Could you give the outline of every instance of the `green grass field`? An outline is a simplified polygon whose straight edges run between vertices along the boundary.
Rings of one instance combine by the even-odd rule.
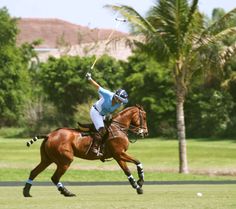
[[[32,198],[24,198],[22,195],[22,187],[0,187],[0,194],[1,209],[25,209],[40,208],[55,209],[53,208],[62,209],[68,208],[75,209],[129,209],[133,208],[138,209],[236,209],[236,203],[235,199],[236,193],[236,185],[167,185],[152,186],[144,186],[144,195],[137,195],[133,189],[127,186],[82,186],[78,187],[72,186],[68,188],[77,195],[76,197],[68,198],[61,195],[57,192],[55,187],[50,186],[44,187],[33,187],[31,192],[33,196]],[[197,196],[198,191],[202,193],[202,197]]]
[[[236,175],[236,141],[230,140],[226,140],[222,141],[218,140],[188,140],[188,158],[190,174],[188,175],[184,175],[178,174],[178,142],[174,140],[148,139],[139,140],[135,143],[130,145],[128,152],[129,153],[139,159],[143,164],[145,172],[146,181],[171,180],[236,180],[235,173]],[[25,146],[27,139],[12,139],[0,138],[0,169],[1,167],[0,181],[23,181],[28,178],[29,173],[38,163],[40,158],[39,149],[41,143],[39,140],[29,148]],[[75,159],[70,168],[64,176],[62,180],[67,181],[123,181],[127,179],[117,164],[114,160],[109,162],[103,163],[99,161],[91,161],[75,158]],[[37,180],[42,181],[49,181],[55,169],[55,165],[51,165],[47,170],[40,174]],[[136,174],[136,167],[132,164],[129,165],[135,176]]]
[[[0,186],[0,197],[1,209],[55,208],[92,209],[96,208],[100,209],[128,209],[132,208],[141,209],[236,209],[236,203],[235,199],[236,193],[236,184],[213,185],[209,184],[179,185],[144,185],[144,195],[137,195],[136,192],[127,182],[127,185],[117,186],[67,186],[68,189],[77,195],[75,198],[66,198],[58,193],[55,186],[33,186],[31,190],[32,198],[24,198],[22,194],[22,186]],[[137,158],[143,163],[146,181],[161,181],[210,180],[236,180],[236,141],[232,140],[188,140],[188,158],[190,174],[186,175],[178,173],[178,142],[175,140],[151,139],[144,139],[130,145],[128,152]],[[19,181],[24,182],[28,177],[30,170],[36,166],[40,159],[39,152],[40,141],[36,142],[30,149],[24,145],[28,139],[4,138],[0,138],[0,181]],[[62,181],[76,182],[109,181],[127,181],[126,177],[121,170],[115,161],[103,163],[99,161],[88,161],[80,159],[75,159],[67,173],[63,176]],[[50,181],[50,178],[56,166],[52,165],[37,177],[35,181]],[[137,177],[135,165],[129,164],[134,176]],[[202,193],[202,197],[197,196],[198,191]]]

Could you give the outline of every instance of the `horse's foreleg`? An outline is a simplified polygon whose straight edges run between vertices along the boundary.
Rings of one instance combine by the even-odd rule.
[[[51,179],[52,181],[57,187],[61,194],[67,197],[69,197],[76,196],[76,195],[67,190],[64,186],[60,181],[61,176],[64,174],[69,167],[70,166],[70,162],[69,164],[63,165],[57,165],[57,168]]]
[[[138,177],[139,175],[139,180],[137,182],[140,187],[142,187],[144,183],[144,172],[142,164],[139,160],[135,159],[126,153],[124,153],[126,152],[122,153],[121,157],[120,155],[121,160],[128,162],[134,163],[137,167]]]
[[[139,178],[139,180],[137,182],[140,187],[142,187],[144,183],[144,172],[143,167],[141,163],[137,164],[137,170]]]
[[[136,188],[137,193],[139,194],[143,194],[143,191],[141,187],[136,181],[134,177],[132,175],[125,161],[121,160],[117,160],[118,163],[126,175],[131,185],[135,190]]]
[[[26,181],[25,186],[23,189],[23,193],[24,197],[33,197],[30,195],[30,191],[32,184],[32,183],[36,176],[48,167],[51,163],[52,162],[41,161],[30,173],[29,179]]]

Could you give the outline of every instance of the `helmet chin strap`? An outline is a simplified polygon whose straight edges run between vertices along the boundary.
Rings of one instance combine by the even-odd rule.
[[[114,101],[117,103],[122,103],[122,102],[118,97],[117,95],[114,95]]]

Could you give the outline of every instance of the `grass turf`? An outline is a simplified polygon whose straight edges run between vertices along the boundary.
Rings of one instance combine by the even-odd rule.
[[[1,197],[0,195],[1,209],[20,209],[43,208],[51,209],[55,208],[60,209],[70,208],[77,209],[112,209],[110,208],[119,209],[128,209],[132,208],[141,209],[207,209],[236,209],[236,204],[235,200],[236,192],[236,185],[158,185],[160,186],[154,185],[144,186],[144,195],[137,195],[135,190],[128,185],[126,186],[71,186],[67,186],[68,189],[77,195],[76,197],[66,198],[58,193],[55,187],[50,186],[44,187],[38,186],[32,187],[31,193],[34,197],[30,198],[24,198],[22,195],[22,187],[0,187]],[[203,194],[201,197],[197,196],[198,191]]]
[[[130,144],[128,152],[129,153],[137,158],[143,163],[145,174],[145,178],[147,181],[170,180],[234,180],[236,179],[234,174],[236,161],[236,141],[232,140],[188,140],[188,158],[190,173],[189,175],[178,174],[178,142],[175,140],[151,139],[138,140],[135,144]],[[10,138],[12,139],[0,138],[0,169],[1,167],[0,181],[23,181],[28,178],[29,173],[38,163],[40,158],[39,149],[41,142],[39,141],[34,144],[29,148],[25,146],[27,140]],[[70,168],[62,178],[63,181],[127,181],[125,176],[115,161],[104,163],[97,161],[88,161],[76,158],[75,159]],[[43,181],[49,181],[51,176],[56,166],[52,165],[37,177],[36,180]],[[136,175],[136,167],[132,164],[128,164],[134,176]]]

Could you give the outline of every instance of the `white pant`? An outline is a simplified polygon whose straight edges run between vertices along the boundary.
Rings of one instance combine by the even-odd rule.
[[[104,121],[103,123],[104,116],[101,116],[97,110],[93,107],[90,109],[90,116],[92,120],[93,124],[94,123],[96,130],[99,130],[99,128],[104,127]]]

